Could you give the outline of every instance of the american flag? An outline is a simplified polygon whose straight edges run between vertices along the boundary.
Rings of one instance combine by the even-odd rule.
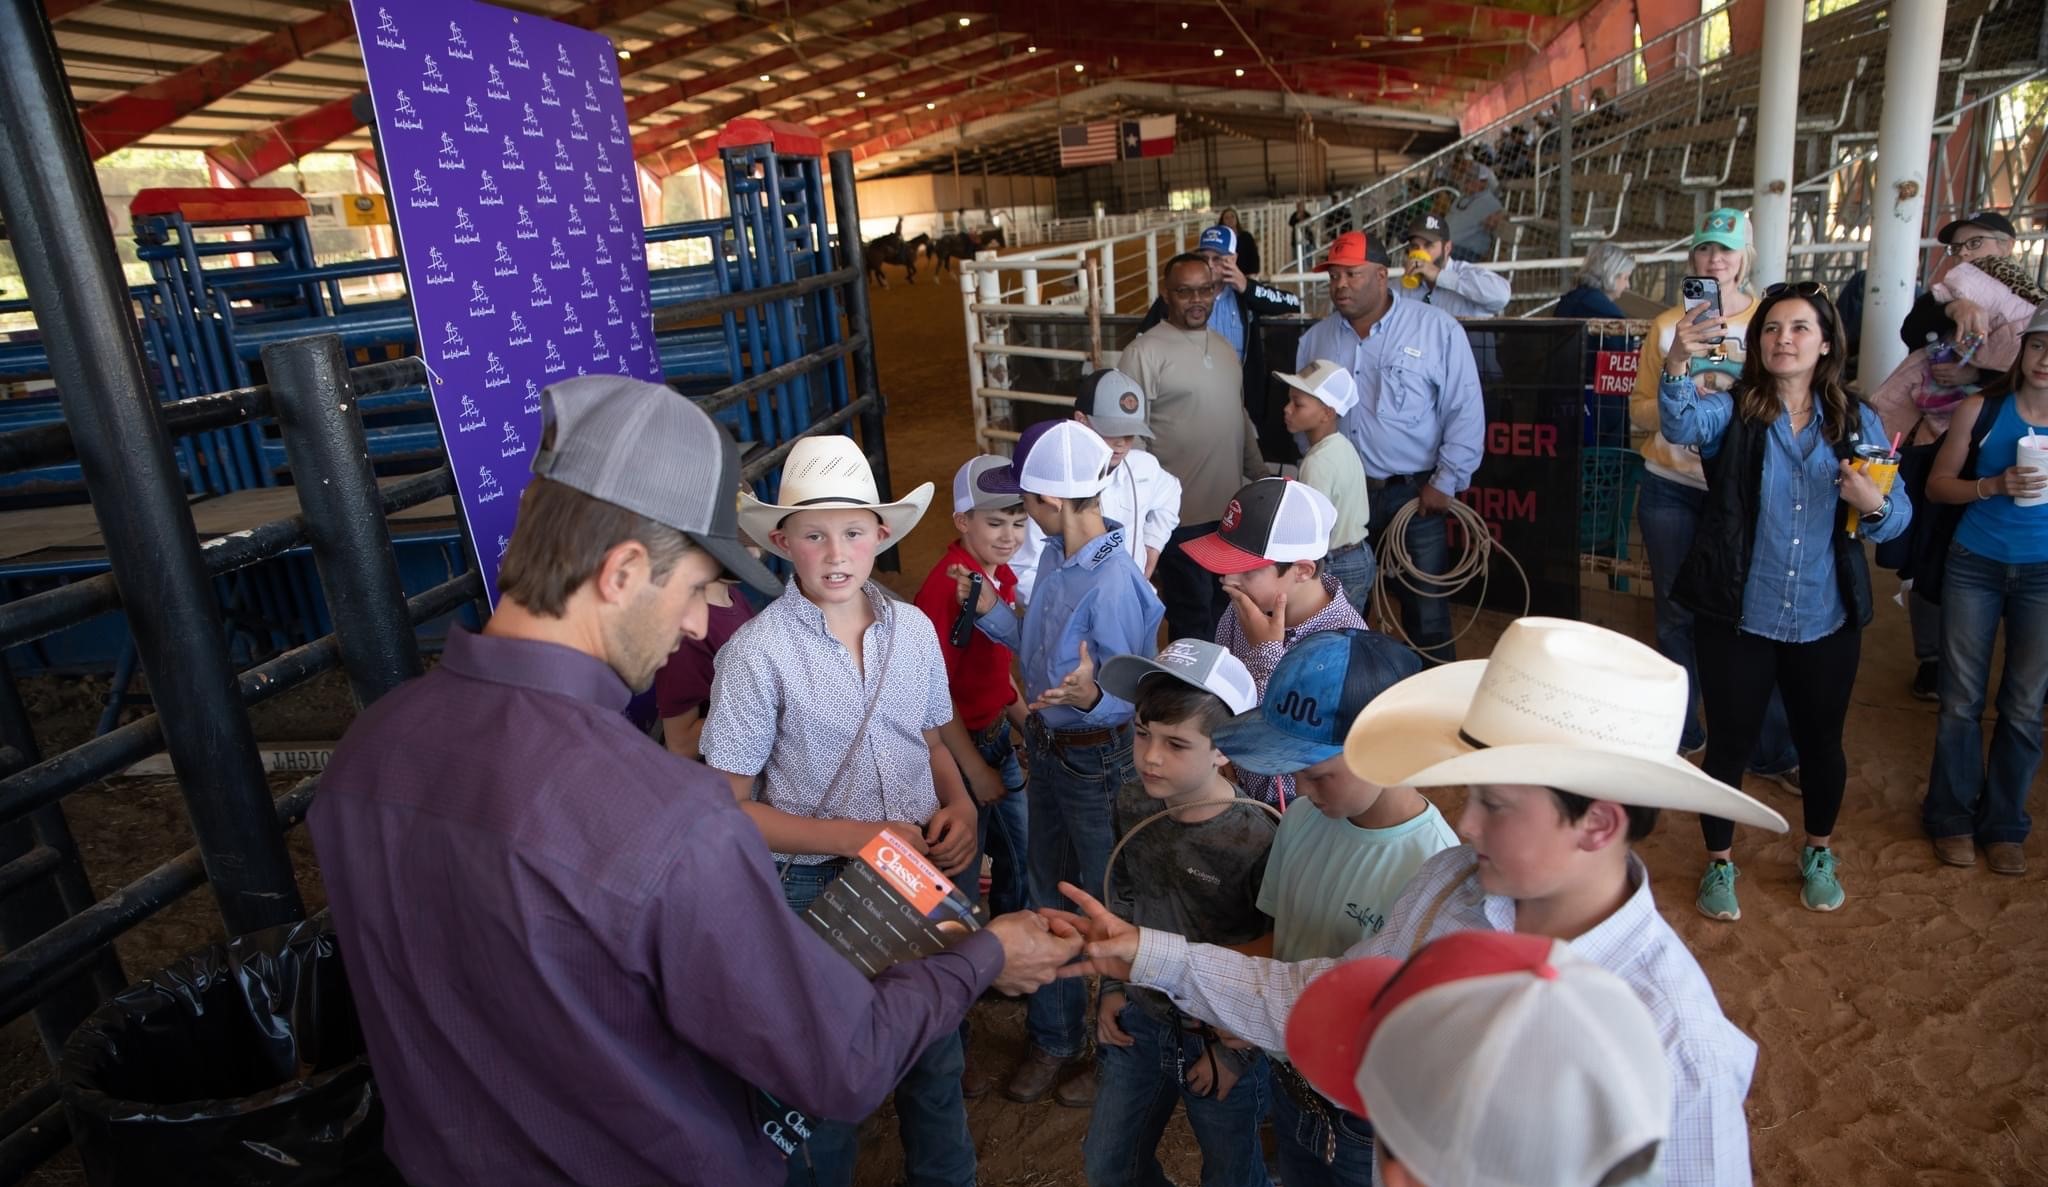
[[[1083,125],[1064,125],[1059,128],[1060,160],[1061,168],[1114,162],[1119,159],[1119,125],[1113,121],[1102,121]]]

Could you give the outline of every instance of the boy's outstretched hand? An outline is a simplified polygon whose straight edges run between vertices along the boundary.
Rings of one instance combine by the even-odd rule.
[[[1065,676],[1059,685],[1047,689],[1038,700],[1028,706],[1030,710],[1037,711],[1052,706],[1066,706],[1085,712],[1093,709],[1100,701],[1102,693],[1094,678],[1096,665],[1090,654],[1086,640],[1079,643],[1079,655],[1076,667]]]
[[[1052,908],[1041,908],[1039,912],[1057,927],[1067,927],[1086,938],[1081,953],[1084,959],[1061,969],[1058,976],[1067,977],[1097,974],[1119,979],[1129,978],[1138,947],[1139,928],[1118,917],[1091,895],[1072,883],[1060,882],[1059,890],[1080,908],[1080,914]]]
[[[987,927],[1001,942],[1005,963],[992,985],[1000,992],[1014,996],[1030,992],[1052,981],[1060,967],[1078,952],[1081,936],[1064,923],[1027,911],[1019,911],[997,917]]]
[[[966,566],[956,563],[948,567],[947,574],[956,581],[956,601],[963,606],[972,588],[973,571]],[[976,608],[977,617],[995,610],[998,600],[993,581],[984,581]]]

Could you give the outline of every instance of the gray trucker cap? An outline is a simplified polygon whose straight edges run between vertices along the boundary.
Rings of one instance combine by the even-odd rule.
[[[535,451],[532,472],[679,530],[717,559],[729,574],[770,597],[781,592],[781,582],[740,544],[736,496],[742,480],[738,449],[726,431],[692,401],[665,386],[616,375],[587,375],[560,381],[541,390],[543,439],[553,425],[552,446]]]

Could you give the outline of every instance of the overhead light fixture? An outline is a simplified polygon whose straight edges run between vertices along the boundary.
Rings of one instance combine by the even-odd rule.
[[[630,50],[620,49],[617,52],[617,57],[622,60],[629,60],[632,56]]]
[[[1085,72],[1085,64],[1081,63],[1075,63],[1073,68],[1075,73],[1081,73]]]
[[[771,75],[764,73],[759,76],[759,81],[763,82],[767,82],[771,81]]]
[[[1190,28],[1189,22],[1185,21],[1180,21],[1180,28],[1184,31]]]
[[[1027,48],[1027,53],[1035,54],[1038,50],[1037,45],[1029,45]]]
[[[1244,76],[1245,72],[1243,68],[1236,68],[1234,72],[1235,76],[1240,78]]]
[[[1212,55],[1219,58],[1223,56],[1225,51],[1221,48],[1215,48]]]
[[[867,92],[864,90],[857,90],[856,97],[863,99],[867,97]]]
[[[925,105],[926,110],[934,110],[936,105],[935,102],[929,101]]]

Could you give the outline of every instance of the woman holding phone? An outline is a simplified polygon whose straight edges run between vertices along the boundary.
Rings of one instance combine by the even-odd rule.
[[[1773,688],[1782,695],[1803,775],[1805,842],[1799,861],[1802,905],[1814,911],[1835,911],[1845,899],[1831,843],[1847,777],[1842,735],[1860,655],[1861,632],[1873,609],[1863,536],[1880,543],[1904,533],[1913,515],[1905,492],[1882,489],[1851,460],[1864,450],[1888,454],[1881,419],[1841,386],[1846,334],[1826,289],[1814,281],[1770,286],[1749,319],[1742,372],[1729,392],[1704,393],[1688,376],[1687,362],[1706,353],[1727,322],[1706,312],[1680,320],[1664,365],[1656,374],[1664,436],[1675,443],[1700,449],[1708,488],[1696,536],[1675,583],[1673,597],[1693,613],[1709,735],[1705,773],[1738,788]],[[1696,902],[1701,913],[1721,921],[1738,919],[1732,821],[1701,817],[1709,861]]]
[[[1983,843],[1991,872],[2015,877],[2027,871],[2023,845],[2031,824],[2024,805],[2042,753],[2042,710],[2048,695],[2048,471],[2042,468],[2044,450],[2020,448],[2025,438],[2048,440],[2048,304],[2025,325],[2019,355],[2009,372],[1990,381],[1983,392],[1958,404],[1926,485],[1932,502],[1964,506],[1946,561],[1941,614],[1940,716],[1922,819],[1941,862],[1973,867],[1976,844]],[[1989,684],[1992,655],[2001,619],[2005,625],[2005,659],[1987,765],[1980,724]],[[1980,441],[1972,464],[1970,441]]]
[[[1680,322],[1689,312],[1683,304],[1658,315],[1644,339],[1629,407],[1633,428],[1649,433],[1641,448],[1645,468],[1639,486],[1638,515],[1653,586],[1656,647],[1667,658],[1687,669],[1692,694],[1680,750],[1691,757],[1706,747],[1691,612],[1672,601],[1671,592],[1680,567],[1691,548],[1708,490],[1698,449],[1676,445],[1661,431],[1658,389]],[[1746,356],[1744,340],[1755,304],[1750,276],[1756,259],[1747,217],[1739,210],[1724,208],[1709,212],[1694,237],[1689,262],[1690,276],[1713,281],[1718,292],[1722,328],[1719,343],[1707,343],[1685,363],[1684,376],[1704,393],[1727,392],[1741,373]],[[1748,769],[1797,795],[1801,777],[1782,701],[1773,693]]]

